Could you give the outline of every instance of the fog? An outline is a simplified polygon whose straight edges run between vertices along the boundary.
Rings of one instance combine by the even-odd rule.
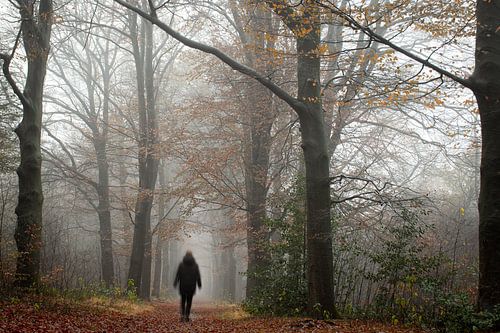
[[[404,298],[413,278],[440,280],[440,292],[462,292],[475,283],[478,269],[478,199],[480,183],[481,129],[473,95],[468,89],[364,34],[330,12],[325,13],[315,49],[303,52],[296,41],[312,30],[291,31],[271,9],[242,1],[165,1],[155,12],[160,20],[186,37],[211,46],[226,57],[215,56],[190,48],[115,1],[72,1],[58,4],[53,23],[44,89],[41,140],[43,202],[40,277],[46,285],[59,290],[114,288],[133,290],[144,299],[175,300],[179,294],[172,286],[176,270],[187,250],[192,251],[201,271],[202,285],[195,299],[208,302],[241,302],[252,297],[260,307],[277,303],[295,311],[324,301],[307,299],[312,290],[327,280],[334,304],[342,309],[363,308],[392,293]],[[459,76],[467,77],[473,65],[473,23],[459,15],[453,24],[439,16],[416,22],[401,6],[393,10],[394,20],[389,19],[388,8],[373,6],[365,10],[363,1],[346,1],[352,5],[352,15],[372,23],[375,31],[399,46]],[[21,119],[22,107],[2,75],[1,236],[0,272],[5,284],[14,279],[17,259],[15,239],[18,183],[15,169],[21,160],[13,130]],[[20,26],[16,9],[2,9],[1,51],[10,55]],[[18,46],[11,61],[11,73],[20,87],[25,80],[28,55]],[[305,53],[317,60],[317,67],[303,65]]]

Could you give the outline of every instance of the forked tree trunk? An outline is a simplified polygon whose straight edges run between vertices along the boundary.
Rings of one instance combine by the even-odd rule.
[[[134,231],[132,249],[128,279],[133,281],[134,287],[139,289],[142,298],[149,298],[150,292],[151,246],[151,211],[153,202],[159,162],[156,151],[158,142],[158,129],[155,104],[155,93],[153,83],[153,41],[152,24],[142,19],[144,33],[139,37],[136,30],[137,26],[137,17],[134,13],[130,24],[137,79],[138,89],[139,134],[138,150],[139,178],[139,188],[136,203]],[[143,276],[145,272],[147,276],[143,282]],[[140,43],[144,43],[142,50]],[[149,269],[149,273],[143,271]],[[141,287],[144,282],[146,286]]]

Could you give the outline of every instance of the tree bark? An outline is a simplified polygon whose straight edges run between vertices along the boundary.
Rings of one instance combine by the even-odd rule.
[[[307,110],[298,110],[306,171],[306,213],[307,217],[306,236],[308,293],[308,302],[309,312],[317,317],[337,317],[334,301],[332,233],[330,215],[330,192],[328,144],[321,101],[320,60],[319,52],[320,40],[320,33],[319,10],[313,3],[306,2],[304,21],[311,23],[303,27],[308,33],[304,35],[298,33],[297,38],[297,50],[298,54],[297,69],[298,99],[307,105]]]
[[[47,61],[50,48],[50,42],[53,12],[53,1],[45,0],[40,1],[36,20],[35,16],[34,2],[18,0],[19,10],[22,19],[21,28],[22,37],[28,63],[28,71],[23,93],[19,89],[10,75],[8,66],[12,58],[2,54],[4,74],[23,105],[23,119],[15,130],[20,142],[20,150],[21,160],[17,171],[19,182],[18,204],[15,210],[17,217],[17,223],[14,237],[18,248],[18,254],[16,268],[16,284],[21,287],[30,287],[37,286],[39,282],[43,194],[41,180],[41,152],[40,143],[42,122],[44,81],[47,67]]]
[[[499,128],[500,120],[500,37],[497,30],[500,25],[500,9],[497,1],[482,1],[477,1],[476,13],[477,17],[476,60],[475,70],[471,80],[478,88],[475,92],[481,118],[482,148],[480,174],[479,215],[479,277],[478,306],[480,310],[493,310],[494,306],[500,304],[500,187],[500,132]]]

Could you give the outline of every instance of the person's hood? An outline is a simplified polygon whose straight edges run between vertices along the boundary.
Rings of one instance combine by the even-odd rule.
[[[186,265],[190,265],[189,266],[194,264],[195,262],[195,260],[193,256],[191,255],[185,255],[183,259],[183,263]]]

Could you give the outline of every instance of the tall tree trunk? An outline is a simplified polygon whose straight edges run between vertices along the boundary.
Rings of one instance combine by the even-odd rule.
[[[17,0],[21,17],[21,29],[23,41],[28,63],[28,71],[23,93],[20,91],[10,75],[9,68],[11,57],[5,55],[1,57],[4,61],[3,69],[6,77],[23,106],[23,119],[15,131],[20,141],[20,149],[21,161],[17,171],[19,182],[18,204],[15,211],[17,215],[17,223],[14,237],[16,242],[19,254],[17,258],[16,273],[16,283],[21,287],[27,287],[36,286],[39,282],[43,196],[41,180],[41,153],[40,142],[42,122],[44,82],[50,45],[50,41],[53,13],[53,1],[43,0],[39,2],[38,14],[34,7],[35,2]]]
[[[152,24],[141,18],[141,24],[144,29],[140,40],[137,31],[137,15],[133,14],[130,25],[137,77],[139,110],[139,145],[138,149],[139,179],[139,189],[136,204],[134,232],[128,280],[134,280],[134,286],[139,289],[143,298],[149,298],[150,291],[151,247],[151,213],[158,170],[157,146],[158,142],[158,127],[156,117],[153,62],[153,41]],[[149,270],[147,280],[143,281],[144,269]],[[141,288],[142,283],[146,283],[147,287]],[[143,43],[141,51],[141,39]]]
[[[298,59],[297,63],[298,99],[307,104],[307,109],[298,111],[299,116],[306,171],[306,211],[307,215],[306,238],[308,282],[308,301],[309,311],[318,317],[336,316],[334,300],[332,234],[330,215],[330,191],[328,146],[321,100],[320,77],[320,59],[319,55],[320,35],[319,9],[312,3],[306,6],[303,20],[311,23],[304,28],[310,31],[303,36],[299,34],[297,38],[297,45]]]
[[[129,25],[131,32],[131,39],[136,70],[137,92],[139,120],[138,157],[139,181],[139,191],[136,200],[134,222],[134,228],[128,278],[128,288],[132,287],[136,290],[140,287],[142,275],[144,254],[144,245],[146,238],[146,220],[148,203],[146,201],[150,200],[150,194],[145,188],[146,155],[147,139],[147,135],[146,124],[147,120],[144,81],[144,61],[140,43],[143,38],[143,32],[139,36],[138,27],[137,15],[131,14],[129,20]]]
[[[250,129],[250,134],[249,155],[246,162],[246,173],[245,177],[247,208],[247,239],[248,257],[247,280],[246,296],[250,298],[254,295],[255,291],[260,289],[263,282],[263,275],[269,260],[268,246],[269,233],[263,223],[266,217],[266,202],[268,189],[267,184],[269,164],[271,140],[271,129],[274,119],[270,111],[272,103],[270,93],[263,87],[251,85],[253,92],[250,92],[250,102],[255,108],[251,114]]]
[[[269,240],[269,234],[263,223],[266,217],[267,187],[271,146],[272,144],[271,131],[276,115],[273,109],[273,99],[270,91],[258,83],[254,82],[249,82],[245,93],[248,105],[243,116],[248,126],[245,131],[245,137],[246,144],[244,148],[245,180],[245,194],[247,213],[247,244],[248,256],[247,275],[246,298],[252,298],[264,282],[264,276],[269,260],[268,246]],[[241,9],[236,8],[235,3],[230,2],[231,8],[248,66],[270,73],[274,72],[273,58],[270,52],[274,47],[274,41],[266,37],[266,33],[273,33],[273,22],[271,13],[260,7],[249,7],[249,19],[241,17]],[[252,31],[248,33],[247,24],[251,27]],[[241,1],[239,6],[246,6]]]
[[[98,171],[98,182],[97,186],[98,198],[98,215],[100,227],[99,231],[100,235],[101,255],[101,265],[102,279],[107,287],[113,285],[115,277],[114,272],[114,263],[112,243],[112,231],[110,207],[109,182],[109,166],[107,156],[109,113],[111,66],[109,56],[109,42],[106,43],[106,50],[102,55],[103,70],[102,74],[103,86],[102,96],[103,100],[102,109],[102,125],[99,129],[98,118],[99,110],[96,110],[94,100],[95,87],[93,83],[94,78],[88,77],[87,84],[92,104],[96,118],[93,127],[93,141],[97,159]],[[93,57],[87,49],[87,55],[90,67],[90,59]],[[92,73],[91,68],[88,73]]]
[[[482,142],[482,148],[480,174],[479,215],[479,284],[478,305],[480,310],[492,310],[495,305],[500,305],[500,192],[500,104],[500,53],[499,49],[500,43],[500,37],[497,31],[500,24],[500,9],[496,1],[486,1],[478,0],[476,9],[477,21],[476,52],[476,62],[475,71],[471,79],[479,88],[475,93],[479,108],[481,120]]]

